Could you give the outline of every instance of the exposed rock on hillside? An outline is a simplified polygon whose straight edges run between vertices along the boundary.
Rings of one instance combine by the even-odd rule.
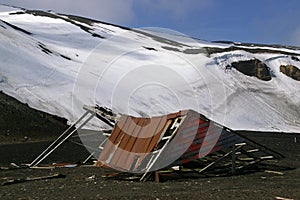
[[[280,68],[280,72],[281,72],[290,77],[294,79],[295,80],[300,81],[300,69],[299,69],[296,67],[292,65],[281,65]]]
[[[254,76],[261,80],[266,81],[267,81],[271,80],[271,76],[270,71],[267,65],[261,61],[257,59],[252,59],[254,60],[243,61],[235,62],[231,63],[231,66],[227,66],[226,68],[230,68],[232,67],[236,69],[240,72],[248,76]]]

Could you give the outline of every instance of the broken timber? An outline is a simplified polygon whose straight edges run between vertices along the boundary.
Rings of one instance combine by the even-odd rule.
[[[55,174],[51,175],[35,177],[29,177],[16,179],[12,179],[5,181],[7,182],[2,183],[2,186],[6,185],[10,185],[20,183],[31,181],[41,180],[50,179],[61,178],[65,178],[66,176],[62,174]]]
[[[252,165],[266,159],[281,158],[281,155],[246,138],[233,131],[214,122],[208,119],[202,115],[192,110],[187,110],[162,116],[147,118],[136,117],[125,115],[119,115],[115,114],[110,110],[99,106],[93,107],[84,106],[86,113],[69,128],[40,155],[30,165],[30,167],[38,165],[42,161],[72,135],[79,129],[80,129],[95,116],[108,125],[113,128],[111,133],[103,132],[106,138],[98,147],[100,152],[95,166],[106,166],[121,171],[142,174],[141,181],[146,181],[151,172],[169,168],[173,166],[182,166],[192,162],[202,163],[203,167],[197,172],[202,173],[215,166],[227,160],[226,166],[228,166],[228,158],[231,157],[231,173],[235,174],[236,170]],[[92,153],[88,159],[94,154]]]

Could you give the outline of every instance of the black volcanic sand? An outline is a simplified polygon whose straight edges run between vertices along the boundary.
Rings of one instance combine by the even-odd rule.
[[[34,140],[35,141],[46,141],[55,139],[59,133],[62,133],[67,127],[67,120],[65,119],[32,109],[25,104],[21,103],[15,99],[11,97],[6,95],[0,91],[0,143],[17,143],[21,142]]]
[[[66,126],[65,120],[36,111],[1,93],[0,94],[0,105],[1,109],[0,120],[1,129],[0,136],[0,183],[4,183],[9,179],[19,179],[30,177],[46,176],[57,173],[65,175],[65,178],[46,179],[0,186],[0,199],[125,199],[275,199],[280,197],[290,199],[300,199],[300,134],[259,133],[255,132],[242,132],[248,137],[284,155],[286,157],[278,161],[265,161],[252,169],[234,176],[209,177],[193,173],[169,177],[164,176],[161,183],[156,183],[152,181],[140,182],[135,179],[125,179],[122,174],[108,178],[103,175],[111,174],[111,170],[89,166],[81,166],[73,168],[40,169],[18,168],[12,167],[11,162],[18,165],[30,163]],[[82,146],[74,143],[79,141],[74,138],[64,144],[42,163],[43,164],[76,162],[84,160],[89,154]],[[28,126],[23,125],[24,117]],[[43,127],[39,124],[43,120]]]

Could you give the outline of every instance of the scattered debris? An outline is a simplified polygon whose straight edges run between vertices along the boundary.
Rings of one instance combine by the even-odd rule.
[[[275,199],[280,200],[293,200],[293,199],[281,197],[275,197]]]
[[[283,175],[283,173],[281,172],[268,170],[265,170],[266,173],[270,173],[279,175]]]
[[[0,167],[0,170],[8,170],[10,168],[6,167]]]
[[[92,176],[86,178],[86,180],[90,181],[94,181],[96,179],[96,175],[92,175]]]
[[[17,168],[21,167],[19,166],[18,165],[14,163],[10,163],[11,166]]]
[[[61,178],[65,178],[66,176],[62,174],[55,174],[46,176],[34,177],[29,177],[16,179],[12,179],[5,181],[7,182],[2,183],[3,187],[5,185],[10,185],[20,183],[31,181],[42,180],[48,179]]]
[[[55,166],[35,166],[33,167],[29,167],[32,169],[42,169],[51,170],[55,169]]]
[[[24,142],[31,140],[32,139],[27,136],[24,136],[23,140],[21,141]]]
[[[53,163],[52,166],[55,167],[68,168],[72,168],[80,166],[80,164],[76,163]]]
[[[110,177],[114,177],[120,174],[121,173],[116,172],[112,172],[114,173],[105,174],[100,177],[104,177],[102,178]]]

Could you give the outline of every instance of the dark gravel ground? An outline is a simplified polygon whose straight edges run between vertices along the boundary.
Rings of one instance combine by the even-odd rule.
[[[284,159],[277,161],[266,161],[256,167],[256,171],[247,171],[243,174],[233,176],[213,177],[207,177],[195,174],[186,174],[183,176],[163,177],[163,182],[157,183],[152,181],[144,182],[126,179],[120,174],[114,177],[107,178],[102,176],[112,173],[109,169],[98,168],[90,166],[83,166],[72,168],[38,169],[18,169],[8,170],[4,169],[0,170],[0,180],[3,184],[8,179],[12,179],[50,175],[57,173],[65,175],[65,178],[50,179],[33,181],[9,185],[0,186],[0,198],[3,199],[116,199],[276,199],[276,197],[281,197],[289,199],[300,199],[300,147],[299,143],[295,143],[295,136],[298,140],[300,135],[286,134],[262,133],[245,133],[252,138],[285,155]],[[12,162],[17,164],[28,163],[34,159],[49,142],[36,142],[32,143],[24,142],[17,144],[8,144],[0,146],[0,160],[1,166],[8,166]],[[81,161],[89,154],[82,147],[71,142],[67,142],[59,149],[52,154],[44,163],[61,162],[72,162]],[[275,173],[267,171],[275,171],[283,174]]]

